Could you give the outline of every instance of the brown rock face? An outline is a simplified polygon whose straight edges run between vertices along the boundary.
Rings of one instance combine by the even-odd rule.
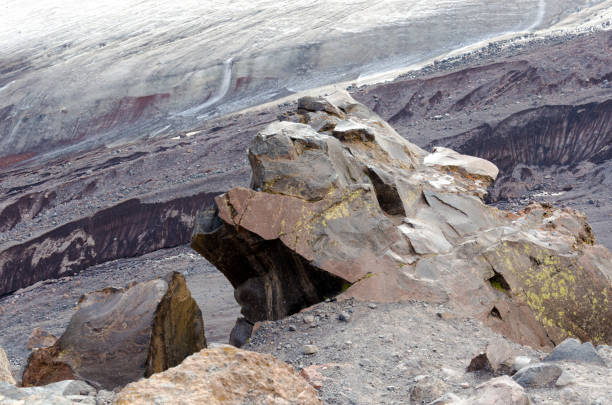
[[[204,211],[196,221],[192,246],[229,277],[244,316],[251,322],[279,318],[347,289],[345,295],[365,300],[396,301],[412,299],[451,304],[459,314],[476,317],[517,342],[546,348],[570,335],[601,343],[612,343],[611,306],[612,255],[604,248],[594,244],[594,238],[584,216],[574,211],[533,204],[519,214],[507,213],[483,204],[487,189],[499,170],[489,162],[440,147],[430,154],[400,137],[387,123],[346,94],[339,91],[324,99],[301,101],[292,122],[273,123],[255,137],[248,152],[252,170],[252,189],[235,188],[216,198],[216,207]]]
[[[228,347],[203,350],[188,357],[178,366],[126,386],[117,396],[115,405],[133,405],[158,403],[179,403],[187,405],[205,404],[209,405],[232,404],[290,404],[317,405],[321,404],[314,389],[302,378],[298,376],[290,366],[277,360],[271,356]]]
[[[206,347],[201,311],[189,293],[182,275],[175,272],[169,274],[165,280],[159,279],[133,285],[123,289],[108,288],[84,295],[80,300],[78,309],[65,332],[53,346],[32,352],[23,376],[23,386],[43,385],[67,379],[85,380],[102,388],[110,390],[141,378],[177,365],[187,356]]]
[[[49,347],[53,345],[57,342],[57,338],[42,329],[37,327],[32,332],[29,338],[26,346],[29,350],[42,348]]]

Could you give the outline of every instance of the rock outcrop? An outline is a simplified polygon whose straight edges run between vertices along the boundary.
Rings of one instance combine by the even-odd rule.
[[[188,357],[178,366],[128,385],[118,394],[115,405],[133,405],[157,403],[206,404],[212,405],[229,404],[297,404],[308,405],[321,404],[314,389],[288,365],[271,356],[228,347],[203,350]]]
[[[0,349],[0,382],[4,382],[10,384],[17,384],[12,374],[11,367],[5,352],[1,347]]]
[[[584,216],[570,209],[556,209],[548,205],[533,204],[518,213],[504,212],[484,204],[483,197],[498,171],[491,163],[441,148],[430,154],[402,138],[385,121],[341,91],[322,99],[301,99],[297,113],[290,116],[290,121],[273,123],[255,137],[248,152],[253,175],[251,189],[237,187],[215,198],[216,206],[206,209],[196,220],[192,247],[219,268],[229,279],[248,322],[280,318],[338,293],[364,300],[385,301],[418,300],[450,304],[458,313],[479,318],[511,339],[537,347],[551,347],[571,335],[597,343],[612,342],[612,307],[608,304],[612,291],[612,257],[606,249],[598,245]]]
[[[78,309],[64,333],[52,347],[33,351],[23,375],[23,386],[35,386],[68,379],[85,380],[101,388],[110,390],[177,365],[187,356],[206,347],[204,328],[201,311],[192,297],[181,274],[174,272],[164,278],[131,285],[124,289],[108,288],[87,294],[80,299]]]

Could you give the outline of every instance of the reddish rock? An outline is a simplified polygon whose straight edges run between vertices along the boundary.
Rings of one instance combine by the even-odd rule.
[[[594,238],[585,217],[575,211],[534,204],[515,216],[486,205],[483,199],[498,170],[491,163],[441,148],[430,154],[399,136],[386,122],[341,91],[322,99],[301,101],[298,122],[275,122],[259,133],[250,145],[249,158],[253,172],[251,189],[237,187],[215,198],[216,206],[203,211],[196,221],[192,247],[220,269],[231,282],[245,318],[251,322],[278,319],[338,293],[369,301],[421,300],[448,304],[457,315],[476,317],[513,340],[536,347],[549,348],[571,334],[598,343],[612,343],[612,307],[607,305],[612,295],[612,257],[607,249],[594,244]]]
[[[322,388],[323,382],[326,378],[319,371],[319,369],[324,366],[318,365],[312,365],[307,367],[306,367],[301,370],[299,375],[303,378],[316,389]]]

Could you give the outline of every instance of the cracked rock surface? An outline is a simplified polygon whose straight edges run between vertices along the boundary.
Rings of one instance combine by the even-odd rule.
[[[575,211],[536,203],[515,214],[485,205],[483,199],[498,170],[490,162],[439,148],[430,154],[398,135],[390,125],[341,90],[320,100],[301,100],[296,112],[260,131],[251,144],[249,156],[253,174],[251,188],[237,187],[215,198],[216,206],[204,211],[198,218],[192,245],[230,279],[244,316],[251,322],[284,317],[334,294],[382,302],[415,299],[433,303],[447,303],[461,313],[476,318],[515,341],[538,348],[550,348],[570,335],[598,343],[612,342],[610,297],[611,253],[596,243],[584,216]]]

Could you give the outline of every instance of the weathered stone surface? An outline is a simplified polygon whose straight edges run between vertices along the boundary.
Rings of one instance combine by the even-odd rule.
[[[456,395],[452,393],[448,393],[438,398],[427,405],[452,405],[460,403],[461,399]]]
[[[549,387],[553,386],[562,373],[563,370],[558,365],[547,363],[540,363],[525,367],[518,371],[512,378],[519,384],[524,387],[537,388]]]
[[[440,147],[434,147],[433,152],[424,158],[424,164],[432,166],[439,166],[447,168],[463,170],[468,174],[485,178],[492,183],[497,177],[499,170],[494,164],[484,159],[466,155],[463,155],[451,149]]]
[[[444,393],[448,391],[449,386],[439,378],[431,376],[422,376],[422,378],[418,378],[410,392],[410,403],[419,404],[426,404],[431,402],[442,396]]]
[[[252,189],[235,188],[215,198],[216,206],[203,211],[196,221],[192,246],[230,279],[245,318],[251,322],[278,319],[343,291],[345,296],[374,301],[398,301],[412,299],[448,303],[456,314],[476,317],[514,341],[540,348],[551,348],[570,335],[598,343],[612,342],[612,308],[608,303],[612,294],[612,254],[597,244],[584,215],[569,209],[555,209],[547,205],[532,204],[516,215],[484,205],[483,197],[497,170],[488,162],[440,148],[431,155],[399,136],[385,121],[340,90],[320,100],[301,102],[297,122],[277,122],[258,133],[248,151],[252,170]],[[328,114],[332,104],[341,114]]]
[[[131,285],[124,289],[108,288],[84,295],[79,302],[78,309],[65,332],[53,346],[33,352],[23,375],[23,386],[41,385],[68,379],[82,379],[103,388],[111,390],[141,378],[177,365],[187,356],[206,346],[201,312],[188,290],[182,275],[175,272],[162,279]]]
[[[479,371],[486,371],[497,375],[502,374],[508,374],[512,372],[513,358],[513,352],[511,346],[503,340],[499,339],[488,344],[485,350],[473,358],[467,369],[468,372]]]
[[[115,405],[133,405],[157,403],[175,403],[180,397],[180,403],[186,405],[207,404],[211,405],[228,404],[321,404],[314,389],[302,378],[298,376],[290,366],[277,360],[272,356],[227,347],[223,348],[207,349],[188,357],[178,366],[128,385],[118,394]]]
[[[26,346],[29,350],[41,348],[49,347],[55,344],[57,340],[56,337],[41,329],[37,327],[32,332],[29,338]]]
[[[558,345],[553,350],[543,361],[570,361],[582,363],[588,363],[602,366],[606,366],[605,361],[600,357],[591,343],[587,342],[582,344],[578,339],[568,338]]]
[[[490,380],[478,386],[476,394],[472,397],[457,404],[459,405],[529,405],[531,402],[523,388],[507,376],[502,376]]]
[[[19,388],[0,382],[0,404],[7,405],[71,405],[77,403],[92,404],[96,404],[96,389],[83,381],[75,380],[66,380],[39,387]]]
[[[0,346],[0,382],[3,382],[14,385],[16,382],[12,374],[11,368],[8,359],[4,351]]]

